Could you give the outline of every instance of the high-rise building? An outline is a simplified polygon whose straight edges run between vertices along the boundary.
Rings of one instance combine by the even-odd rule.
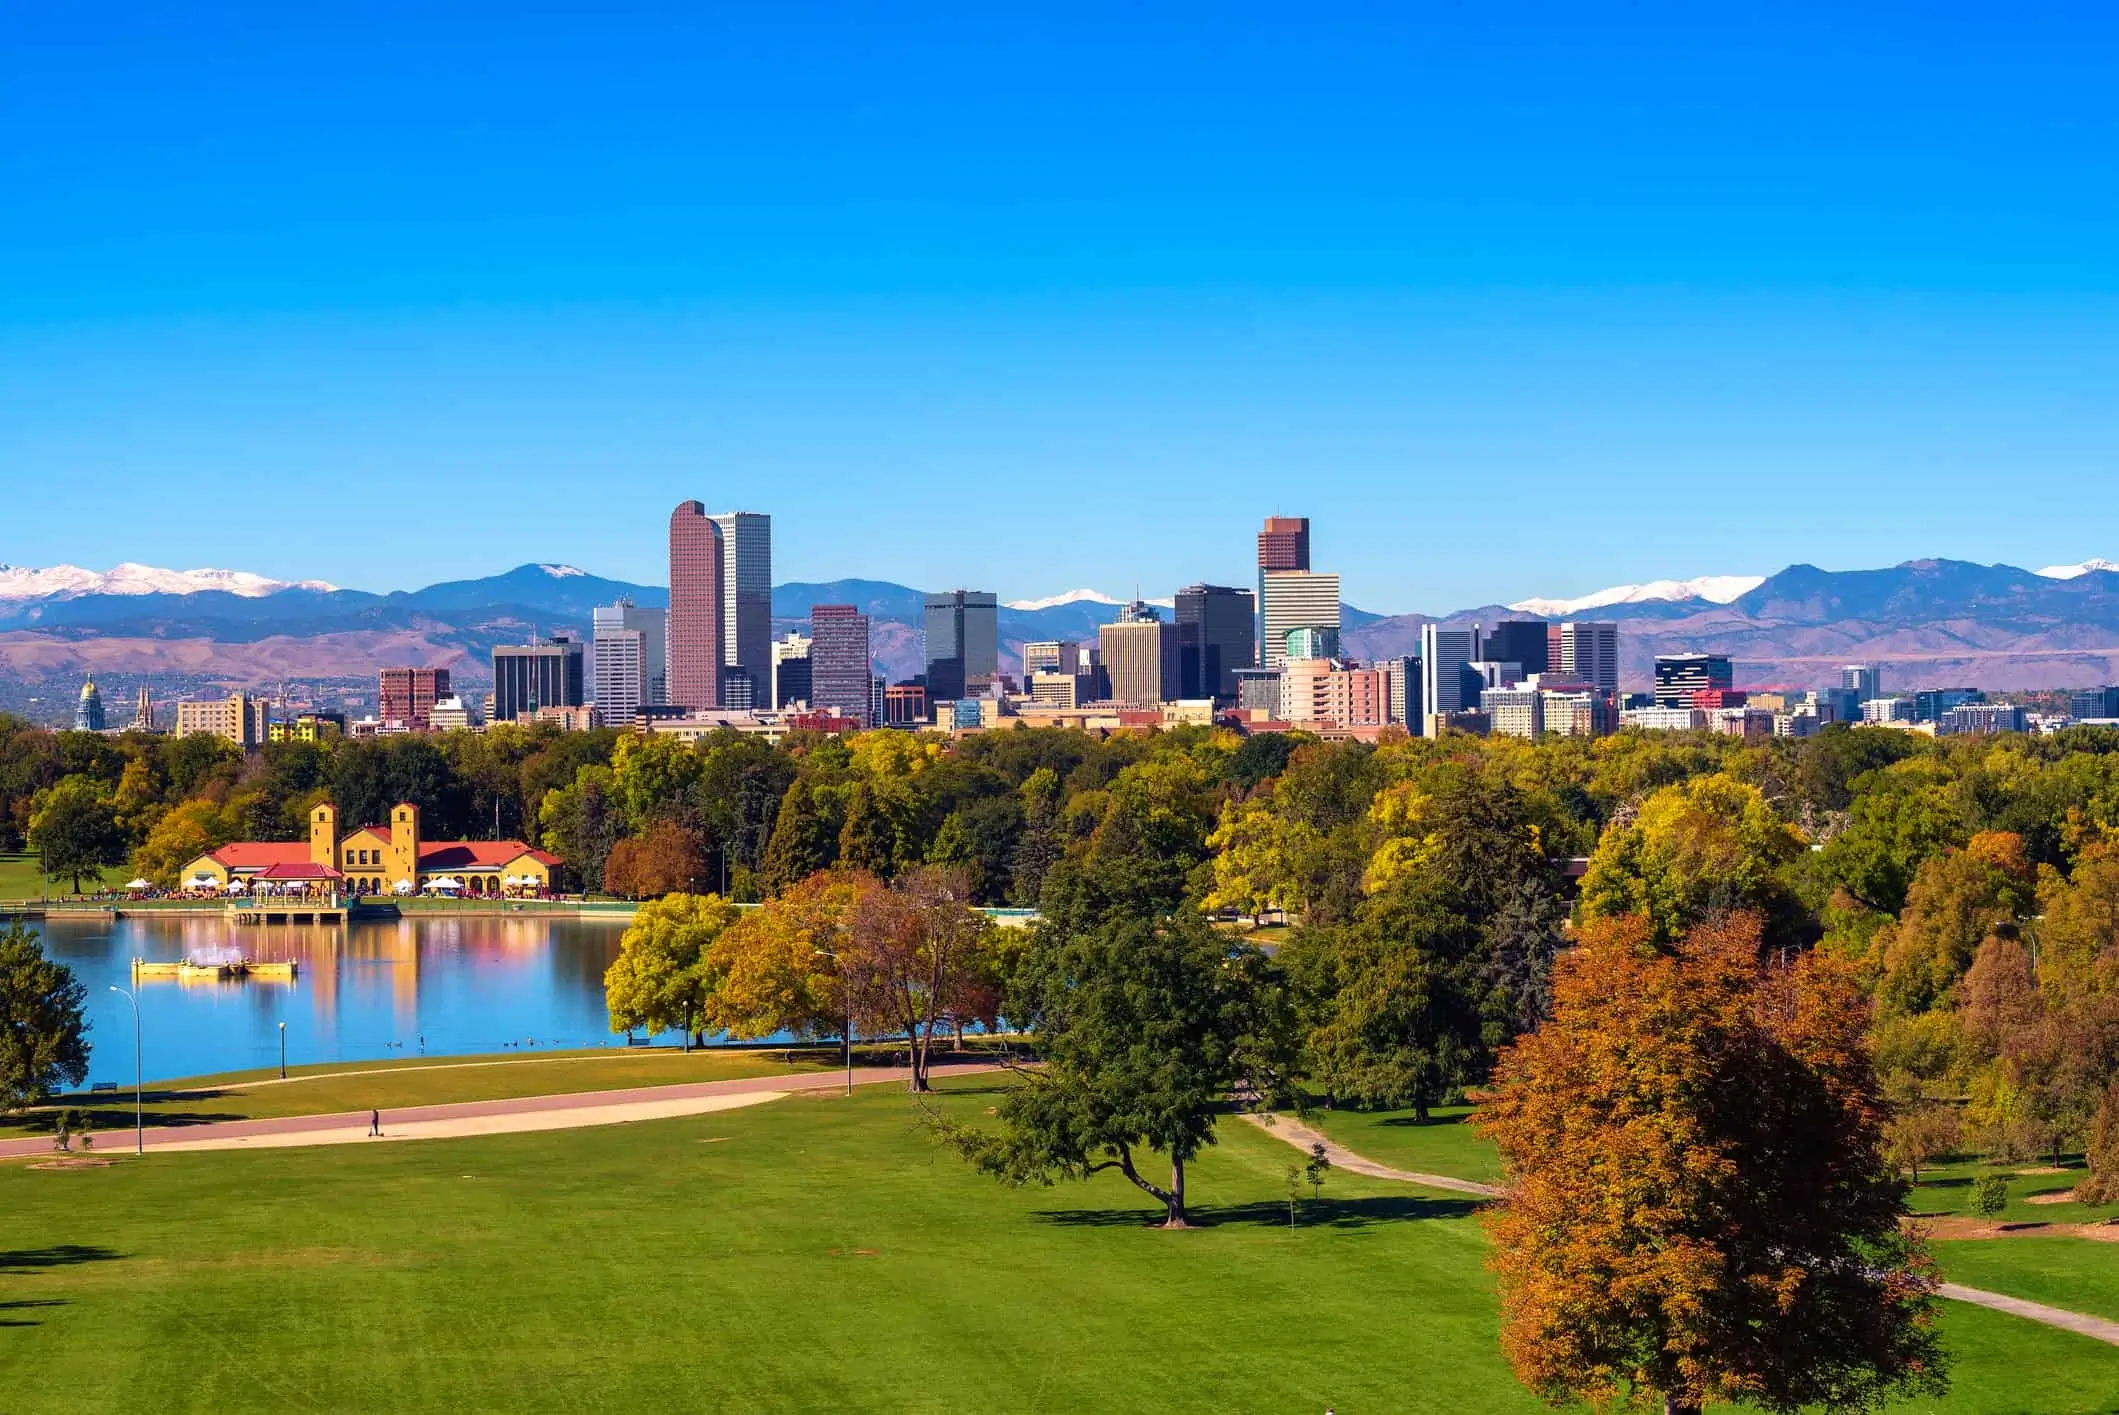
[[[1401,656],[1377,661],[1373,666],[1385,675],[1388,704],[1387,720],[1406,726],[1409,731],[1418,733],[1422,722],[1422,707],[1421,660],[1415,656]]]
[[[1478,705],[1489,716],[1491,734],[1535,739],[1544,733],[1544,694],[1535,688],[1519,686],[1497,687],[1483,688]]]
[[[811,638],[796,631],[791,631],[771,644],[771,706],[777,709],[796,703],[808,704],[811,696]]]
[[[1100,654],[1112,701],[1140,706],[1150,706],[1179,699],[1181,688],[1181,663],[1177,626],[1156,620],[1141,619],[1104,625],[1100,632]]]
[[[1265,618],[1265,576],[1272,571],[1307,571],[1311,568],[1309,520],[1305,517],[1268,516],[1257,539],[1257,566],[1259,577],[1256,601],[1257,646],[1261,656],[1268,652],[1268,628]],[[1257,666],[1278,669],[1278,663],[1267,663],[1262,656]]]
[[[1587,683],[1608,696],[1617,697],[1619,677],[1618,625],[1611,622],[1567,621],[1557,627],[1559,654],[1557,662],[1548,658],[1548,670],[1569,680]]]
[[[1323,658],[1289,659],[1283,666],[1278,715],[1285,721],[1325,723],[1341,727],[1379,726],[1388,719],[1388,684],[1383,673],[1375,669],[1348,667]]]
[[[722,561],[722,618],[725,667],[749,682],[753,705],[762,704],[770,689],[770,646],[772,639],[772,550],[771,517],[765,513],[733,512],[711,516],[721,533]],[[723,673],[724,686],[732,675]],[[727,694],[722,705],[730,705]]]
[[[378,718],[383,724],[418,732],[430,730],[434,704],[452,695],[451,674],[448,668],[391,667],[382,669],[378,676]]]
[[[527,644],[495,646],[492,655],[494,686],[491,720],[495,724],[513,723],[520,714],[533,714],[545,708],[580,708],[587,703],[583,640],[570,632],[562,631],[543,641],[534,640]]]
[[[722,669],[726,656],[725,601],[725,553],[721,526],[707,514],[702,503],[695,500],[681,503],[672,513],[670,524],[670,602],[666,658],[669,701],[691,708],[718,708],[721,704]],[[495,721],[511,720],[496,711]]]
[[[990,683],[997,671],[997,597],[992,593],[960,589],[924,596],[925,658],[928,700],[933,703],[960,699]]]
[[[77,700],[73,724],[76,731],[102,732],[106,727],[105,712],[99,689],[91,676],[84,683]]]
[[[811,608],[810,699],[812,709],[856,719],[863,727],[874,725],[869,619],[851,604],[820,604]]]
[[[1549,625],[1543,621],[1503,620],[1484,635],[1483,654],[1489,660],[1516,663],[1524,676],[1549,672],[1553,667],[1549,660]],[[1493,731],[1503,733],[1497,718]]]
[[[1842,667],[1840,687],[1856,692],[1858,704],[1881,696],[1881,669],[1878,665],[1850,664]]]
[[[642,609],[623,599],[617,604],[592,610],[594,701],[604,725],[619,726],[631,724],[641,707],[662,705],[666,695],[667,612],[659,609]]]
[[[1477,625],[1455,630],[1432,623],[1421,626],[1421,736],[1441,736],[1441,722],[1452,714],[1477,706],[1476,686],[1473,695],[1467,698],[1466,667],[1481,658],[1481,635]]]
[[[1948,713],[1959,706],[1984,702],[1984,693],[1980,690],[1969,688],[1919,690],[1914,696],[1916,722],[1938,722]]]
[[[1727,693],[1733,689],[1733,673],[1731,661],[1727,656],[1699,653],[1656,656],[1654,663],[1654,697],[1658,706],[1687,707],[1695,705],[1694,694],[1715,691]]]
[[[219,736],[244,749],[262,745],[269,737],[269,705],[266,700],[238,692],[225,699],[178,702],[173,735],[179,737],[202,733]]]
[[[1212,698],[1225,704],[1236,701],[1236,671],[1256,664],[1256,600],[1249,590],[1198,583],[1179,590],[1175,598],[1175,618],[1180,630],[1182,696],[1189,698]]]
[[[1975,702],[1958,705],[1947,710],[1937,718],[1938,730],[1944,735],[1992,735],[2005,732],[2023,732],[2028,722],[2024,710],[2019,704]]]
[[[1285,660],[1288,631],[1299,628],[1341,629],[1340,576],[1303,570],[1262,571],[1262,615],[1264,630],[1262,667],[1277,669]]]
[[[2069,715],[2078,720],[2103,720],[2119,718],[2119,687],[2106,686],[2073,691],[2069,696]]]

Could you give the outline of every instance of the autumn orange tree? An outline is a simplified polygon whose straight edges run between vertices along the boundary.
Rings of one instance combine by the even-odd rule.
[[[985,974],[982,957],[994,924],[971,908],[969,879],[961,869],[927,865],[904,874],[886,886],[866,891],[855,901],[840,958],[843,985],[850,988],[856,1020],[875,1032],[907,1037],[914,1091],[926,1091],[932,1043],[937,1027],[973,1006]]]
[[[1656,947],[1650,922],[1630,915],[1596,920],[1555,971],[1553,1020],[1504,1052],[1480,1127],[1501,1147],[1510,1194],[1487,1214],[1504,1309],[1503,1346],[1520,1380],[1544,1397],[1693,1413],[1711,1402],[1746,1402],[1771,1411],[1872,1409],[1899,1392],[1939,1392],[1945,1384],[1933,1309],[1936,1280],[1920,1239],[1899,1227],[1906,1187],[1882,1153],[1883,1104],[1863,1039],[1868,1007],[1837,964],[1817,953],[1762,967],[1757,919],[1742,914],[1696,925],[1668,947]]]
[[[851,1010],[841,967],[856,910],[864,898],[884,887],[874,876],[855,870],[820,871],[743,915],[714,941],[709,960],[719,983],[706,1008],[709,1022],[739,1039],[753,1039],[784,1032],[806,1037],[842,1033]]]

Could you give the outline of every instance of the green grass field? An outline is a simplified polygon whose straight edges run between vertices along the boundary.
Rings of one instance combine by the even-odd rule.
[[[2119,1245],[2070,1237],[2005,1239],[1937,1242],[1933,1248],[1950,1279],[1965,1284],[2119,1321]],[[2119,1407],[2119,1393],[2115,1393],[2115,1407]]]
[[[1465,1199],[1334,1174],[1301,1228],[1287,1228],[1282,1169],[1293,1151],[1271,1137],[1231,1124],[1192,1175],[1200,1229],[1176,1234],[1146,1229],[1152,1207],[1120,1180],[1011,1192],[933,1148],[901,1093],[873,1087],[850,1101],[829,1093],[703,1117],[610,1128],[354,1148],[165,1155],[77,1171],[0,1166],[0,1388],[8,1411],[600,1410],[1241,1412],[1540,1411],[1501,1363],[1482,1236]],[[2119,1350],[1993,1313],[1947,1304],[1944,1321],[1959,1366],[1952,1396],[1909,1409],[1995,1414],[2109,1411],[2119,1386]],[[967,1087],[947,1102],[975,1116],[992,1098]]]
[[[47,882],[40,876],[38,856],[32,854],[20,855],[0,854],[0,900],[15,901],[38,899],[48,893],[55,896],[72,892],[71,878],[53,879]],[[102,872],[104,887],[120,890],[133,876],[128,868],[120,866]],[[88,893],[96,892],[97,884],[84,877],[83,886]]]
[[[1490,1183],[1501,1179],[1501,1162],[1495,1145],[1478,1135],[1468,1122],[1473,1108],[1466,1106],[1432,1107],[1429,1122],[1419,1123],[1411,1111],[1313,1110],[1307,1121],[1336,1142],[1365,1157],[1396,1168]]]
[[[2059,1173],[2034,1172],[2051,1167],[2045,1160],[1990,1163],[1964,1159],[1924,1170],[1909,1204],[1916,1213],[1941,1217],[1970,1217],[1973,1180],[1988,1173],[2002,1176],[2008,1187],[2010,1200],[1997,1221],[2005,1223],[2086,1223],[2119,1216],[2119,1209],[2108,1207],[2098,1209],[2072,1202],[2030,1202],[2040,1196],[2053,1197],[2071,1189],[2087,1173],[2080,1155],[2066,1157]]]

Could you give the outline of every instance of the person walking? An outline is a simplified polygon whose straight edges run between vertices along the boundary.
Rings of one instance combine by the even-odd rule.
[[[369,1133],[370,1137],[381,1137],[379,1110],[371,1110],[371,1127]]]

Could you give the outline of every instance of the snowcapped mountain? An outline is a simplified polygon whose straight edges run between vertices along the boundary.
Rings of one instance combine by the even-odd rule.
[[[2119,572],[2119,562],[2098,558],[2076,564],[2049,566],[2035,571],[2038,576],[2055,579],[2075,579],[2092,572]]]
[[[1006,607],[1016,611],[1033,612],[1079,603],[1091,603],[1116,606],[1125,601],[1091,588],[1078,588],[1055,595],[1039,599],[1006,601]]]
[[[260,598],[294,588],[331,593],[338,587],[319,580],[279,581],[248,572],[214,569],[173,570],[127,562],[100,574],[71,564],[40,569],[0,565],[0,600],[27,600],[102,595],[183,595],[204,592],[223,592],[246,598]]]
[[[1717,604],[1728,604],[1764,584],[1766,577],[1754,575],[1716,575],[1683,580],[1662,580],[1610,587],[1587,595],[1568,599],[1534,598],[1508,604],[1506,608],[1543,617],[1561,617],[1611,605],[1679,601],[1698,599]]]

